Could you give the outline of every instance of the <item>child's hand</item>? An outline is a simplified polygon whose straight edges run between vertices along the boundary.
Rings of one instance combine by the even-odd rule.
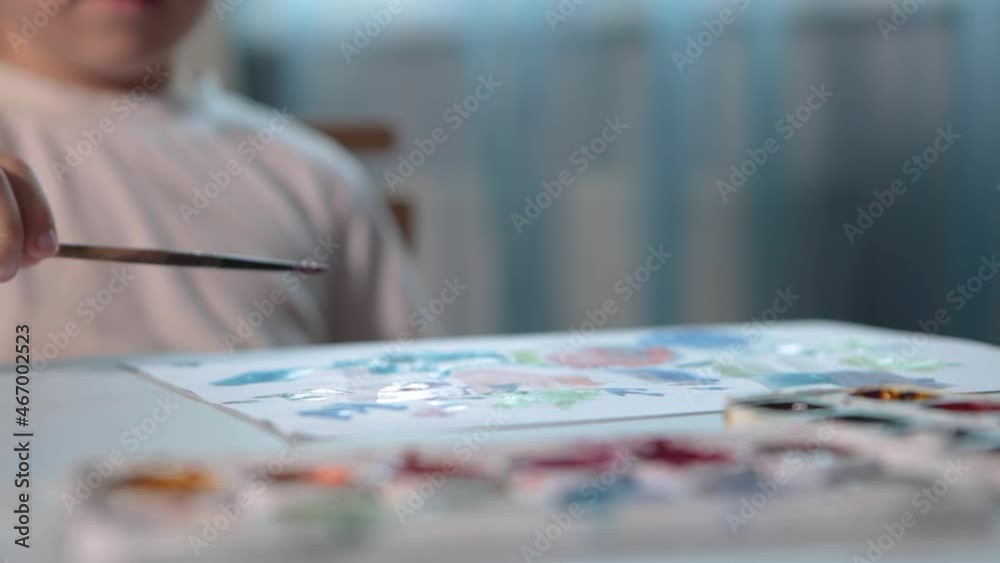
[[[44,195],[29,167],[21,160],[12,155],[0,152],[0,282],[10,281],[19,269],[29,267],[56,253],[58,244],[52,215]]]

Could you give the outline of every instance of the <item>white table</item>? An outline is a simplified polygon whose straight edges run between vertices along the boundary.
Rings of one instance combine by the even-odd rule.
[[[116,360],[92,360],[50,365],[44,372],[34,372],[31,385],[30,428],[35,434],[31,444],[32,547],[29,551],[13,545],[11,504],[15,497],[12,475],[16,472],[16,461],[12,452],[14,424],[13,373],[9,365],[0,370],[0,428],[7,437],[0,449],[0,507],[4,507],[0,530],[0,563],[6,558],[11,563],[56,561],[51,551],[62,541],[59,524],[66,512],[59,498],[70,475],[83,461],[108,459],[114,450],[121,451],[127,461],[165,454],[190,458],[200,456],[263,456],[280,451],[284,444],[277,436],[208,405],[182,397],[118,367]],[[696,415],[634,421],[567,426],[538,429],[501,429],[492,440],[517,442],[540,437],[687,431],[713,431],[723,428],[722,415]],[[882,561],[960,561],[992,563],[1000,562],[1000,541],[994,539],[989,544],[956,546],[949,545],[929,550],[925,544],[909,549],[904,540]],[[746,553],[738,560],[779,562],[824,561],[848,562],[857,551],[824,550],[817,552]],[[342,450],[361,443],[352,439],[343,441],[306,443],[305,453]],[[177,408],[154,428],[147,421],[148,438],[140,426],[152,417],[158,401],[166,401]],[[686,555],[676,560],[688,562],[727,562],[737,560],[731,553],[693,557]],[[455,440],[454,435],[419,436],[419,442],[435,444]],[[121,437],[134,426],[140,428],[139,435],[145,438],[132,453],[129,449],[138,442]],[[396,436],[376,439],[366,438],[364,444],[400,442]]]

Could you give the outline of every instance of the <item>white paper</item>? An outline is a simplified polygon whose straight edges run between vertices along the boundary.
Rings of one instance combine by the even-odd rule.
[[[830,322],[790,322],[767,325],[729,325],[651,329],[587,334],[588,330],[557,334],[435,340],[414,343],[371,343],[200,357],[181,362],[151,359],[129,362],[130,366],[176,389],[270,427],[284,435],[330,437],[375,433],[423,433],[586,422],[722,411],[728,398],[812,386],[825,387],[906,384],[960,391],[998,391],[996,374],[1000,361],[1000,349],[979,343]]]

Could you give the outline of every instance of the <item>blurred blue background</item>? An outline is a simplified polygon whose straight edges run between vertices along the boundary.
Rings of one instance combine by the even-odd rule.
[[[941,308],[950,314],[941,332],[1000,342],[1000,282],[979,277],[983,263],[999,251],[1000,172],[994,165],[999,147],[1000,4],[994,0],[404,0],[257,0],[220,15],[230,82],[253,97],[311,120],[392,122],[400,142],[396,150],[367,159],[377,185],[389,191],[386,171],[398,173],[400,162],[438,127],[447,130],[447,139],[395,189],[418,205],[418,262],[431,293],[456,277],[470,289],[444,313],[448,332],[457,334],[571,329],[610,298],[621,306],[605,327],[720,321],[741,322],[766,314],[781,289],[800,297],[779,319],[821,317],[915,330]],[[624,302],[620,282],[646,262],[650,247],[661,246],[674,255]],[[512,220],[566,169],[574,180],[529,226]],[[780,145],[735,193],[718,188],[770,137]],[[578,150],[600,136],[609,117],[629,126],[581,173]],[[454,128],[446,113],[490,75],[501,84]],[[898,179],[907,188],[861,233],[849,238],[844,224],[859,225],[859,207],[870,210]],[[913,157],[929,150],[935,161],[915,177]],[[823,86],[834,94],[821,104],[810,94]],[[815,107],[793,121],[785,117],[810,101]],[[956,135],[948,144],[935,139],[950,127]]]

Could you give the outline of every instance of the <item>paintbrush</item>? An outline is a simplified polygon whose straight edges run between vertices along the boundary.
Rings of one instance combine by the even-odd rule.
[[[256,257],[195,252],[182,252],[154,249],[138,249],[66,244],[61,244],[56,256],[64,258],[183,267],[198,267],[230,269],[274,271],[290,271],[313,274],[327,271],[326,265],[313,261],[303,261],[275,260]]]

